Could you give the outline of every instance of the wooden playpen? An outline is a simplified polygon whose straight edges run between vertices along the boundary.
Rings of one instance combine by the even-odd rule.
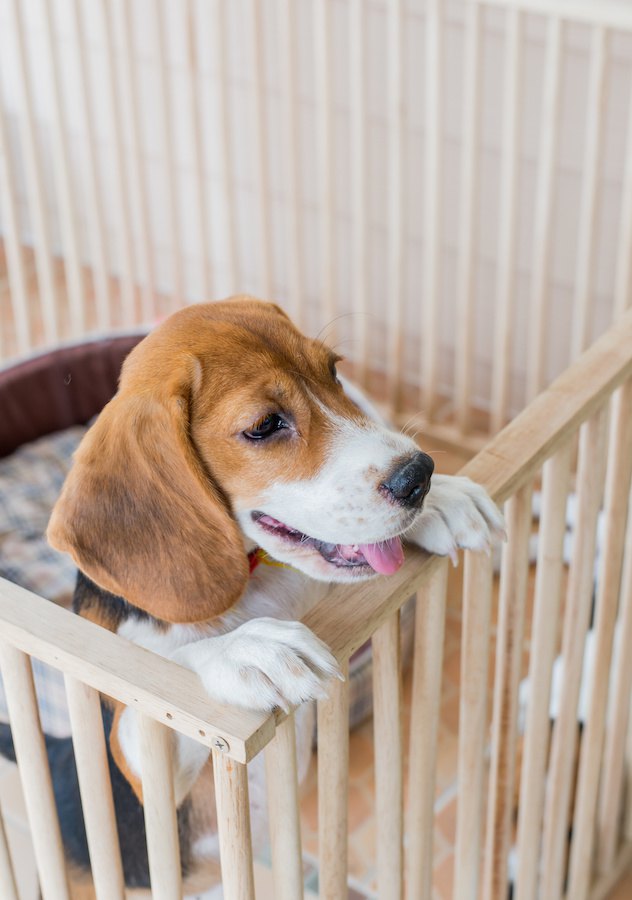
[[[307,332],[323,328],[349,358],[354,377],[375,393],[396,420],[423,409],[414,426],[469,455],[497,435],[464,469],[506,507],[508,535],[501,566],[496,666],[491,693],[487,673],[492,595],[492,560],[465,554],[455,898],[507,898],[510,881],[517,898],[603,897],[632,859],[630,709],[632,618],[632,526],[628,512],[632,439],[632,122],[632,11],[620,0],[490,0],[486,2],[286,2],[95,3],[4,0],[0,7],[0,206],[8,279],[1,292],[1,353],[8,360],[96,333],[147,325],[186,302],[243,291],[278,299]],[[258,753],[266,754],[276,898],[303,896],[292,721],[210,705],[193,675],[5,581],[0,586],[1,662],[44,900],[68,897],[64,862],[28,656],[41,659],[64,671],[95,886],[100,899],[124,896],[98,703],[99,690],[137,708],[144,737],[143,783],[153,897],[182,896],[169,758],[171,728],[211,746],[216,784],[224,894],[227,899],[253,897],[246,768]],[[430,898],[436,742],[447,563],[410,551],[404,568],[389,580],[352,589],[336,587],[305,620],[344,663],[369,638],[374,648],[377,859],[379,898]],[[321,897],[346,897],[347,687],[341,683],[319,707],[319,868]],[[517,828],[512,818],[525,603],[534,482],[542,490]],[[407,817],[404,824],[398,608],[418,591]],[[596,647],[588,714],[579,736],[577,705],[592,607]],[[562,622],[563,675],[559,713],[551,732],[549,701],[558,622]],[[578,499],[573,548],[567,578],[562,553],[566,498],[572,484]],[[7,847],[0,828],[0,895],[16,897]],[[595,530],[601,508],[606,525],[594,583]],[[485,712],[492,703],[491,743]]]

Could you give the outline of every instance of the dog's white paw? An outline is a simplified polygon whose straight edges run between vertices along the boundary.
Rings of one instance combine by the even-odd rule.
[[[459,549],[465,549],[488,552],[494,539],[506,539],[503,516],[483,488],[466,477],[439,475],[434,475],[429,493],[425,501],[423,511],[419,518],[406,534],[406,538],[431,553],[450,557],[453,563],[457,564],[457,553]]]
[[[228,634],[201,640],[178,649],[173,655],[174,660],[194,670],[199,676],[209,696],[216,700],[252,709],[266,711],[279,707],[286,711],[305,701],[327,697],[325,684],[332,677],[342,678],[338,663],[328,648],[303,623],[261,617],[247,622]]]

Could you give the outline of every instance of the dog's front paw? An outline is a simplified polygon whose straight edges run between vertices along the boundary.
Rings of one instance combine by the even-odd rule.
[[[457,551],[463,549],[488,552],[494,539],[506,539],[503,516],[483,488],[466,477],[435,475],[421,515],[407,534],[407,538],[429,552],[450,557],[455,566],[458,560]]]
[[[308,700],[326,698],[325,683],[332,677],[343,678],[338,663],[325,644],[300,622],[263,618],[257,618],[247,622],[228,634],[199,641],[181,648],[173,655],[173,659],[197,672],[209,696],[221,702],[264,711],[279,707],[288,712],[290,708]]]

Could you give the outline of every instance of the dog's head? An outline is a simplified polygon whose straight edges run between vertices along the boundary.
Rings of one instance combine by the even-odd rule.
[[[48,527],[50,544],[71,554],[79,567],[98,584],[161,619],[176,622],[203,621],[221,614],[237,601],[248,583],[248,541],[316,579],[346,581],[394,572],[403,560],[399,537],[417,517],[430,483],[433,462],[407,437],[391,432],[366,416],[344,391],[336,372],[337,356],[319,342],[304,337],[277,306],[246,297],[225,302],[188,307],[169,318],[133,350],[123,366],[119,391],[84,438]]]

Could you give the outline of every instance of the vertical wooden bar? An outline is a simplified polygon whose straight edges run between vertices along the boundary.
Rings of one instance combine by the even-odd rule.
[[[466,8],[464,81],[463,88],[463,119],[461,145],[461,167],[460,180],[461,202],[459,241],[460,258],[459,263],[456,317],[455,396],[456,417],[458,426],[462,433],[467,432],[470,423],[473,357],[475,332],[474,323],[475,249],[477,229],[476,224],[478,196],[478,143],[480,111],[480,42],[482,13],[479,3],[469,3]]]
[[[612,678],[612,714],[607,724],[604,746],[604,757],[602,767],[602,781],[597,818],[597,865],[600,873],[606,875],[614,866],[620,829],[623,793],[626,740],[630,719],[630,698],[632,690],[632,654],[628,651],[632,644],[632,514],[632,491],[627,499],[629,504],[624,566],[622,578],[619,620],[618,650],[615,657]]]
[[[349,746],[349,718],[348,660],[340,668],[346,680],[342,683],[334,680],[328,689],[329,699],[318,702],[318,793],[319,873],[320,894],[330,900],[347,900],[348,780]]]
[[[442,85],[443,36],[442,38],[442,0],[428,0],[426,8],[425,63],[426,118],[425,132],[424,191],[424,245],[422,287],[423,291],[422,364],[422,379],[425,413],[431,420],[437,404],[438,376],[438,328],[441,285],[442,227],[441,185],[442,179],[442,110],[443,106]]]
[[[632,93],[628,103],[628,114],[624,172],[621,199],[621,209],[617,248],[614,291],[613,321],[618,320],[630,305],[632,301]]]
[[[349,4],[350,26],[350,49],[349,53],[350,81],[350,139],[352,226],[352,249],[351,268],[355,339],[354,344],[354,374],[360,385],[366,386],[368,376],[370,309],[370,288],[368,276],[368,201],[367,170],[367,108],[366,85],[366,38],[365,5],[362,0],[352,0]]]
[[[296,752],[295,721],[291,714],[277,726],[275,739],[265,747],[265,763],[274,885],[274,895],[277,900],[293,900],[303,895],[303,877]]]
[[[492,740],[483,881],[483,896],[488,900],[506,900],[508,889],[508,864],[515,765],[515,745],[517,734],[518,706],[518,693],[523,652],[524,617],[529,559],[529,542],[532,518],[532,490],[529,484],[520,488],[507,504],[506,510],[508,542],[503,552],[501,573],[492,724]]]
[[[321,298],[323,305],[324,317],[328,325],[327,336],[332,343],[336,342],[337,328],[335,321],[336,307],[334,296],[334,247],[335,213],[333,171],[333,146],[332,55],[331,15],[330,0],[321,0],[314,4],[315,78],[316,99],[318,120],[317,131],[318,176],[319,182],[320,206],[318,225],[320,253]]]
[[[213,765],[219,835],[223,893],[224,900],[254,900],[254,885],[248,792],[247,769],[245,765],[224,756],[221,751],[213,749]]]
[[[491,395],[491,434],[498,433],[507,421],[511,372],[510,360],[515,277],[520,148],[520,118],[522,91],[521,67],[522,63],[522,40],[523,20],[521,10],[511,9],[506,12],[507,31],[505,42],[504,79],[502,126],[502,155],[500,177],[500,200],[496,289],[494,341],[494,352]]]
[[[15,878],[8,844],[4,827],[4,823],[1,810],[0,808],[0,896],[8,900],[19,900]]]
[[[377,829],[377,881],[379,896],[385,900],[402,900],[403,878],[403,769],[401,703],[402,697],[400,639],[400,618],[398,610],[372,636],[373,662],[374,743],[375,753],[376,805],[375,810]]]
[[[283,100],[284,106],[283,122],[286,165],[287,211],[286,220],[288,224],[287,257],[287,268],[289,275],[288,294],[290,302],[290,311],[293,318],[300,326],[306,327],[305,302],[303,283],[303,263],[302,224],[300,195],[301,181],[299,173],[300,148],[296,109],[297,64],[296,57],[297,39],[295,17],[295,5],[292,0],[281,0],[279,20],[281,37]]]
[[[492,595],[492,560],[481,553],[465,552],[463,600],[464,609],[461,644],[461,678],[459,714],[458,777],[459,788],[455,858],[455,882],[454,897],[460,900],[474,900],[478,897],[482,851],[483,790],[486,740],[487,735],[488,681]]]
[[[57,283],[54,268],[50,224],[47,212],[39,143],[36,129],[32,93],[32,83],[27,56],[23,19],[23,11],[18,0],[11,0],[10,5],[16,38],[18,69],[16,83],[20,85],[22,114],[21,119],[23,127],[22,140],[31,212],[39,295],[41,301],[42,319],[45,341],[50,344],[57,342],[59,337],[59,315]]]
[[[192,145],[196,183],[197,215],[199,231],[199,242],[201,255],[202,287],[203,299],[209,301],[212,297],[211,252],[211,232],[209,204],[207,198],[202,133],[202,125],[204,108],[201,102],[199,82],[201,78],[201,72],[198,61],[197,41],[198,25],[196,17],[194,0],[189,0],[186,11],[187,21],[187,55],[188,63],[187,72],[188,78],[189,118],[191,123]]]
[[[173,734],[167,727],[149,717],[137,713],[141,758],[143,800],[151,885],[152,900],[181,900],[181,869],[172,762]]]
[[[589,621],[593,591],[597,517],[603,493],[606,415],[603,408],[581,427],[577,480],[578,500],[562,642],[563,673],[558,715],[554,729],[545,802],[541,896],[555,898],[561,896],[564,882],[565,850],[568,832],[571,784],[578,730],[577,712],[586,634]]]
[[[235,179],[233,165],[233,147],[230,109],[231,105],[230,86],[226,48],[228,41],[225,17],[224,0],[215,0],[213,7],[214,13],[208,33],[212,37],[211,54],[217,61],[218,72],[217,105],[218,114],[216,126],[221,152],[221,179],[224,212],[223,227],[226,234],[226,265],[228,273],[228,293],[237,293],[241,288],[241,271],[239,263],[239,237],[236,218]],[[207,6],[203,6],[201,12],[205,11]]]
[[[257,197],[257,210],[259,222],[259,235],[261,258],[260,279],[261,291],[266,298],[272,298],[274,294],[273,255],[270,207],[270,191],[268,165],[268,134],[266,110],[266,84],[264,60],[264,35],[262,19],[263,9],[259,0],[251,0],[249,11],[252,32],[251,52],[253,63],[253,107],[256,139],[253,143],[255,180]]]
[[[605,530],[600,554],[595,619],[595,650],[591,690],[587,717],[582,737],[571,847],[569,887],[568,892],[573,899],[587,898],[591,881],[597,806],[610,678],[614,635],[618,604],[630,483],[632,474],[632,381],[628,381],[613,397],[604,508]]]
[[[166,48],[165,15],[163,0],[154,0],[154,12],[156,23],[156,49],[158,61],[161,108],[162,139],[165,164],[167,215],[169,226],[170,250],[173,262],[173,289],[172,308],[177,309],[186,302],[183,268],[183,253],[181,219],[178,190],[178,177],[173,130],[172,101],[170,75]]]
[[[547,54],[542,105],[542,118],[540,132],[539,167],[536,190],[531,293],[531,316],[528,339],[527,402],[535,397],[543,386],[546,343],[546,316],[548,305],[548,282],[551,247],[555,164],[557,147],[562,55],[562,22],[553,14],[547,24]]]
[[[408,797],[406,893],[408,900],[430,900],[432,893],[432,863],[437,742],[440,708],[448,563],[446,559],[426,588],[417,595],[415,619],[415,636],[412,690],[409,760],[410,771]]]
[[[131,179],[132,193],[138,213],[142,274],[141,311],[143,322],[150,323],[155,316],[156,282],[154,259],[154,248],[147,190],[147,167],[143,158],[140,135],[141,107],[139,100],[139,85],[134,42],[133,4],[122,3],[123,19],[121,31],[123,80],[128,87],[124,94],[129,112],[128,116],[130,145]]]
[[[390,0],[387,11],[388,117],[388,268],[387,364],[388,397],[393,415],[400,411],[401,401],[403,350],[404,292],[406,259],[405,208],[405,163],[406,123],[404,111],[403,76],[404,55],[403,48],[404,8],[402,0]]]
[[[592,289],[594,276],[597,200],[604,131],[607,41],[606,27],[595,26],[592,31],[590,78],[586,102],[587,108],[582,192],[579,222],[573,315],[573,329],[571,337],[571,359],[577,358],[586,347],[590,336],[590,314],[592,310]]]
[[[74,23],[80,77],[77,89],[84,123],[87,148],[86,172],[87,201],[90,212],[88,229],[91,234],[93,278],[96,304],[96,323],[98,328],[104,330],[111,326],[111,309],[110,282],[105,218],[103,206],[103,192],[98,170],[94,117],[95,112],[90,91],[91,78],[87,55],[85,30],[83,18],[85,7],[79,0],[74,0],[72,19]]]
[[[566,509],[572,446],[566,445],[546,462],[543,469],[542,500],[538,538],[538,548],[529,673],[529,691],[526,719],[520,792],[518,827],[518,863],[516,891],[516,900],[536,900],[539,869],[540,842],[545,790],[546,767],[550,730],[549,715],[551,680],[556,648],[557,626],[561,603],[561,583],[563,567],[563,544],[566,527]]]
[[[6,246],[11,303],[15,330],[15,347],[4,347],[4,352],[8,355],[17,350],[19,354],[24,354],[31,348],[31,334],[29,318],[29,300],[20,231],[15,181],[9,147],[7,126],[3,104],[0,103],[0,196],[2,200],[4,241]]]
[[[44,900],[69,900],[69,894],[64,855],[44,737],[41,730],[37,701],[29,656],[8,644],[0,642],[0,662],[14,744],[29,822],[42,893]]]
[[[83,336],[85,329],[85,315],[84,302],[85,292],[78,232],[77,218],[71,179],[71,162],[69,152],[69,136],[65,133],[66,123],[66,113],[60,78],[57,38],[55,34],[50,0],[45,0],[42,6],[50,71],[50,88],[53,159],[58,205],[64,243],[63,254],[69,312],[69,332],[72,337]]]
[[[120,85],[117,93],[117,75],[112,32],[113,5],[107,0],[101,0],[103,32],[106,54],[105,75],[110,111],[109,118],[110,132],[114,147],[110,161],[113,167],[113,183],[116,191],[115,202],[117,214],[116,230],[118,237],[120,272],[119,278],[120,290],[120,320],[115,324],[135,324],[135,298],[134,275],[135,270],[129,196],[126,188],[122,123],[120,111],[119,97],[122,92],[128,90],[128,86]]]
[[[94,886],[98,900],[124,900],[125,894],[124,880],[103,726],[99,693],[66,673],[65,680],[67,701],[72,730],[74,754],[76,762]]]

